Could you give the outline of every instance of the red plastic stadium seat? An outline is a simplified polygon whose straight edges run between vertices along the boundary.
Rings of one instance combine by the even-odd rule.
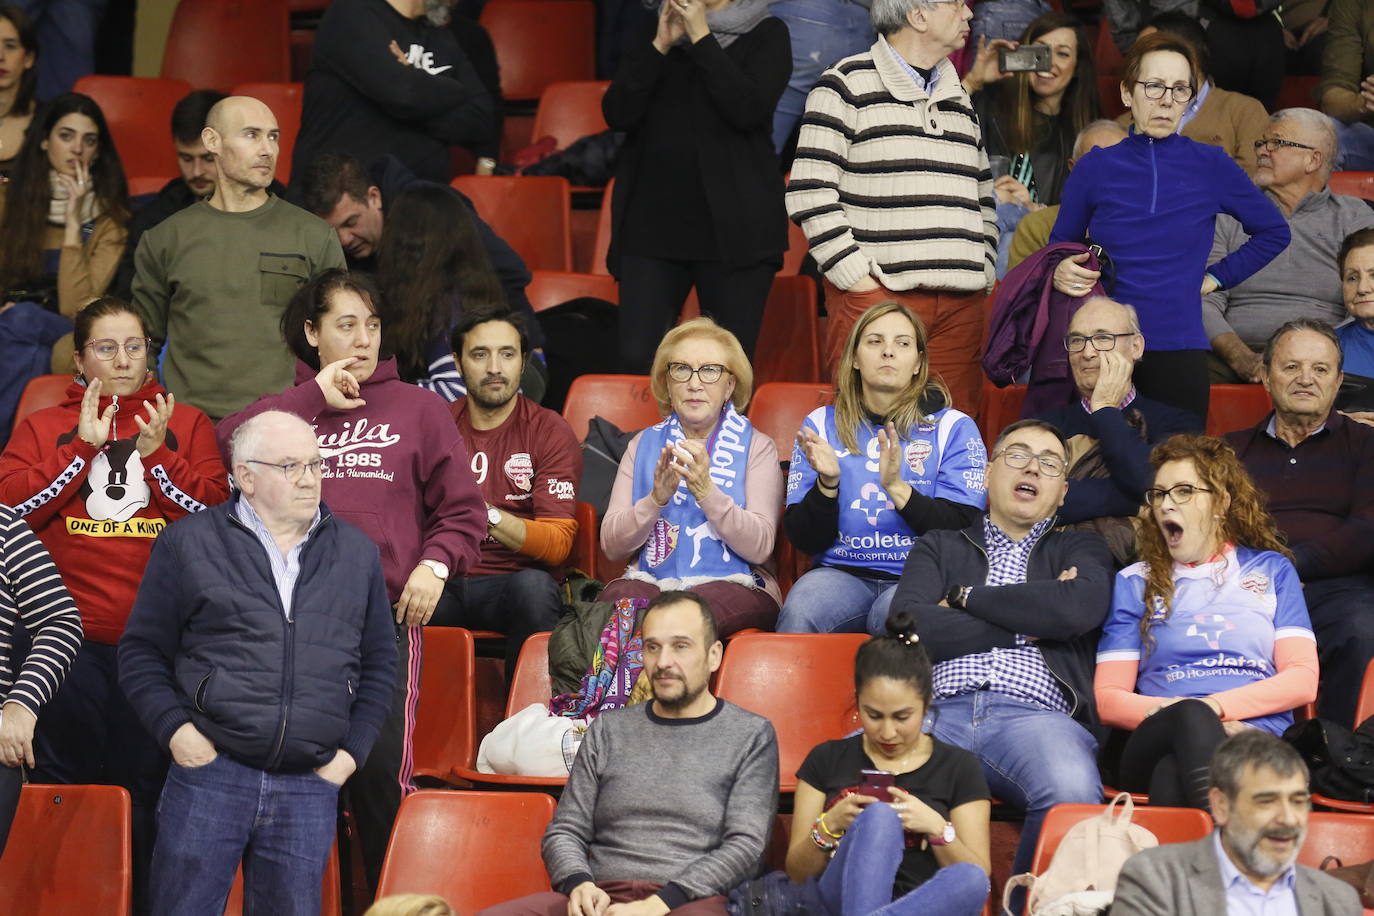
[[[476,702],[474,641],[472,634],[467,629],[444,627],[424,627],[424,648],[418,707],[413,738],[413,769],[415,775],[449,782],[453,766],[469,764],[474,758],[476,749],[475,718]]]
[[[197,88],[208,88],[228,92],[237,84],[250,81],[287,82],[291,80],[289,12],[289,0],[179,0],[168,34],[161,69],[161,77],[187,80]]]
[[[340,872],[337,841],[328,860],[322,881],[321,916],[339,916],[342,912]],[[243,875],[241,865],[235,876],[226,905],[224,916],[240,916],[243,912]]]
[[[569,389],[562,412],[579,443],[586,438],[589,421],[595,416],[600,416],[612,422],[623,431],[636,431],[655,424],[661,419],[648,376],[620,375],[583,375],[574,380]]]
[[[1261,384],[1216,384],[1211,386],[1210,401],[1205,433],[1212,436],[1221,436],[1226,433],[1253,427],[1271,411],[1272,405],[1267,391]]]
[[[820,339],[816,284],[810,276],[775,276],[767,299],[753,360],[755,386],[773,382],[812,382],[821,380],[820,355]]]
[[[833,402],[834,386],[817,383],[788,383],[774,382],[762,385],[757,389],[748,410],[748,417],[755,428],[771,437],[774,441],[781,462],[790,461],[794,441],[800,430],[803,419],[812,411]]]
[[[445,898],[455,912],[469,914],[525,895],[551,890],[540,852],[540,840],[554,812],[554,799],[542,793],[520,793],[422,790],[407,796],[401,804],[379,882],[377,898],[402,893],[434,894]]]
[[[1309,815],[1306,838],[1298,856],[1298,863],[1312,867],[1320,867],[1326,856],[1337,856],[1345,866],[1367,862],[1374,858],[1374,819],[1366,815],[1332,812],[1313,812]]]
[[[801,228],[789,220],[788,225],[788,248],[785,252],[783,264],[778,272],[779,276],[791,276],[800,273],[806,257],[809,252],[809,243]]]
[[[1320,76],[1310,75],[1291,75],[1284,78],[1276,102],[1276,110],[1291,108],[1308,108],[1315,109],[1319,107],[1313,93],[1320,80]]]
[[[501,92],[506,100],[531,100],[540,98],[547,87],[558,81],[594,81],[595,6],[582,0],[493,0],[482,10],[480,21],[490,34],[500,66]]]
[[[618,285],[614,279],[606,275],[576,273],[563,271],[533,270],[531,283],[525,290],[534,311],[538,312],[579,297],[596,297],[612,302],[618,302]]]
[[[1332,173],[1329,180],[1329,187],[1332,193],[1358,197],[1365,200],[1374,201],[1374,172],[1347,171]]]
[[[161,176],[136,176],[127,178],[128,190],[130,198],[156,193],[176,176],[163,175]]]
[[[558,150],[565,149],[581,138],[608,130],[602,111],[601,100],[610,84],[606,81],[553,82],[541,93],[530,136],[536,141],[546,136],[555,138]],[[542,6],[546,0],[540,0]]]
[[[529,269],[572,271],[571,212],[570,185],[565,178],[549,176],[480,176],[466,175],[453,179],[452,186],[470,198],[476,210],[495,232],[520,254]]]
[[[170,127],[171,113],[177,102],[193,90],[191,84],[181,79],[154,79],[94,75],[81,78],[74,86],[74,91],[88,95],[97,102],[108,124],[125,173],[130,176],[175,175],[179,173]]]
[[[1133,816],[1133,823],[1141,825],[1154,834],[1161,844],[1187,842],[1203,838],[1211,833],[1213,825],[1210,815],[1199,809],[1159,807],[1136,807]],[[1075,824],[1106,809],[1107,805],[1060,804],[1051,808],[1044,820],[1031,867],[1033,873],[1040,874],[1048,867],[1050,860],[1067,831]]]
[[[716,695],[771,720],[776,732],[779,752],[779,781],[782,792],[793,792],[797,784],[795,773],[807,754],[822,741],[840,738],[858,727],[853,688],[853,659],[860,645],[869,638],[866,634],[771,634],[765,633],[731,638],[716,678]]]
[[[299,135],[303,102],[303,84],[298,82],[252,82],[239,84],[232,89],[230,94],[248,96],[258,99],[268,106],[276,117],[280,131],[276,178],[284,184],[288,182],[291,172],[293,148]]]
[[[53,374],[39,376],[29,381],[20,397],[13,420],[11,431],[18,428],[21,421],[30,414],[42,409],[60,404],[64,398],[66,389],[72,382],[72,377],[68,375]]]
[[[1027,386],[1016,384],[998,388],[985,378],[983,385],[981,410],[978,419],[978,427],[989,449],[1003,429],[1020,418],[1027,392]]]
[[[508,718],[527,706],[538,703],[546,703],[552,696],[549,671],[548,648],[551,632],[542,632],[531,635],[522,645],[512,679],[505,713]]]
[[[126,789],[111,786],[30,784],[23,787],[4,855],[0,859],[0,912],[10,916],[49,916],[53,914],[98,914],[102,916],[127,916],[131,911],[131,802]]]

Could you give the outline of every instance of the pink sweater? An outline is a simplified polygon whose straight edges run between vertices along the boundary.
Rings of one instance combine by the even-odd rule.
[[[740,506],[714,486],[699,505],[719,536],[733,552],[749,563],[764,582],[765,590],[781,605],[781,595],[771,566],[777,526],[783,506],[784,483],[775,446],[771,438],[755,430],[751,443],[745,480],[746,507]],[[602,521],[600,536],[602,549],[609,558],[617,560],[635,555],[631,562],[633,566],[659,515],[660,509],[648,495],[632,503],[634,466],[642,431],[632,439],[620,463],[607,511]]]

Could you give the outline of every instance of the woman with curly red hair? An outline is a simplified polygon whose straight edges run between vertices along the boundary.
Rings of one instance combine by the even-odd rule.
[[[1291,710],[1315,699],[1318,677],[1316,645],[1297,572],[1259,493],[1230,446],[1218,438],[1179,434],[1158,445],[1150,455],[1155,477],[1136,525],[1141,561],[1118,573],[1110,612],[1099,647],[1094,687],[1100,718],[1105,724],[1132,731],[1123,748],[1118,777],[1122,789],[1149,793],[1153,804],[1207,808],[1209,761],[1217,744],[1248,726],[1280,735],[1292,721]]]

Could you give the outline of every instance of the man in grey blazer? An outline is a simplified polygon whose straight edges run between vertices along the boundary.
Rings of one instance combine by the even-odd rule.
[[[1248,729],[1222,742],[1211,763],[1210,805],[1218,830],[1203,840],[1145,850],[1127,861],[1120,874],[1110,916],[1243,916],[1257,912],[1273,916],[1355,916],[1363,912],[1354,888],[1314,869],[1295,863],[1304,839],[1310,803],[1307,767],[1293,748],[1269,733]]]

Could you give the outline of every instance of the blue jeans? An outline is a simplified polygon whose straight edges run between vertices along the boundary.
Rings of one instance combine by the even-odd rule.
[[[850,632],[883,632],[896,586],[896,580],[860,577],[841,570],[823,566],[813,568],[801,576],[788,592],[777,622],[776,632],[811,633]]]
[[[97,30],[109,0],[17,0],[18,5],[26,11],[34,23],[41,52],[36,65],[38,72],[37,94],[40,99],[48,99],[71,90],[77,80],[95,71],[95,43]]]
[[[904,852],[904,839],[899,817],[889,804],[879,803],[865,808],[852,823],[834,857],[819,878],[819,896],[830,916],[915,916],[919,914],[939,914],[943,916],[978,916],[989,891],[988,876],[977,865],[958,863],[941,868],[929,880],[897,899],[892,899],[893,883]]]
[[[1358,725],[1354,721],[1359,689],[1367,664],[1374,655],[1374,574],[1355,575],[1305,581],[1303,591],[1319,652],[1321,688],[1317,706],[1318,715],[1345,725]]]
[[[558,585],[550,574],[542,569],[527,568],[510,573],[452,577],[446,585],[428,625],[493,630],[505,635],[505,661],[507,682],[511,681],[520,649],[526,639],[535,633],[553,629],[561,616],[563,605]]]
[[[1029,208],[1015,202],[998,202],[996,208],[999,231],[999,237],[996,266],[996,275],[999,280],[1003,278],[1008,270],[1010,247],[1020,221],[1030,212]]]
[[[1334,166],[1335,171],[1367,171],[1374,170],[1374,127],[1364,121],[1347,124],[1333,118],[1332,123],[1336,130],[1339,144],[1339,150]]]
[[[1069,716],[987,690],[934,700],[932,734],[940,740],[969,750],[979,758],[991,793],[1002,801],[1024,810],[1026,817],[1013,863],[1013,875],[1029,871],[1042,822],[1048,809],[1058,803],[1101,803],[1102,787],[1096,762],[1098,746],[1093,734]]]
[[[208,764],[193,768],[171,766],[158,808],[158,836],[153,855],[151,882],[153,916],[203,916],[223,912],[239,861],[244,865],[244,913],[280,916],[319,916],[323,876],[335,837],[338,787],[313,772],[285,774],[271,773],[247,767],[222,754]]]
[[[975,3],[970,27],[969,48],[976,52],[980,36],[986,36],[988,41],[999,39],[1018,41],[1030,23],[1043,14],[1053,10],[1045,0],[979,0]]]
[[[823,71],[841,59],[868,49],[875,42],[875,33],[871,24],[869,10],[850,0],[781,0],[770,5],[769,14],[786,22],[790,34],[793,63],[791,76],[775,111],[772,136],[777,151],[784,149],[803,113],[808,94],[818,81]]]

